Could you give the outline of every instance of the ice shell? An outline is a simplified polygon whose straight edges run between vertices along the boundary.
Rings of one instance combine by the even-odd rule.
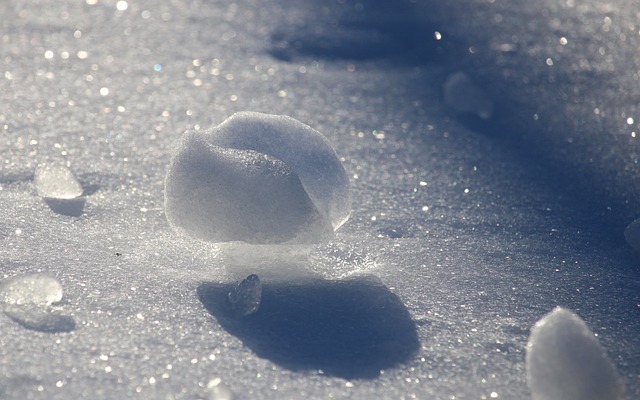
[[[338,157],[326,138],[308,126],[289,117],[251,112],[242,112],[233,115],[215,128],[207,131],[192,130],[185,132],[170,164],[165,182],[165,211],[168,221],[177,231],[202,240],[215,242],[240,241],[257,244],[270,243],[322,242],[349,218],[351,203],[348,177]]]
[[[65,165],[54,163],[41,164],[36,168],[34,180],[38,195],[44,198],[57,199],[73,199],[82,195],[83,191],[82,186],[70,170]]]
[[[251,274],[244,279],[229,293],[228,298],[233,310],[234,314],[239,317],[245,316],[256,312],[259,308],[262,296],[262,285],[258,276],[254,274]]]
[[[448,76],[443,86],[445,104],[458,112],[463,113],[471,113],[476,115],[485,120],[492,117],[494,110],[494,105],[492,101],[478,85],[474,83],[468,75],[462,72],[457,72]]]
[[[63,289],[61,284],[56,278],[44,273],[35,273],[15,276],[0,283],[0,302],[11,304],[49,304],[61,301],[63,294]]]
[[[636,251],[640,252],[640,219],[637,219],[631,223],[625,228],[624,232],[624,236],[628,244]]]
[[[624,400],[624,388],[615,367],[594,335],[582,319],[570,311],[558,307],[537,322],[533,328],[528,342],[526,360],[527,378],[534,400]]]

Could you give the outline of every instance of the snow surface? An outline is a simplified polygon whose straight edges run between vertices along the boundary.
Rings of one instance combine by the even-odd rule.
[[[609,400],[624,399],[624,389],[616,369],[595,336],[580,317],[568,310],[558,307],[535,324],[528,343],[526,360],[528,381],[534,400]]]
[[[230,395],[235,399],[349,398],[528,399],[524,351],[532,325],[557,305],[576,311],[597,335],[623,379],[629,399],[640,398],[640,284],[637,255],[624,240],[623,229],[640,215],[640,176],[637,172],[639,43],[636,0],[508,2],[476,0],[465,2],[406,1],[144,0],[29,1],[0,1],[3,30],[0,36],[0,260],[2,280],[23,274],[44,272],[61,281],[65,296],[47,312],[60,316],[51,326],[43,316],[20,323],[5,312],[0,319],[0,399],[128,398],[188,399]],[[164,213],[164,180],[168,164],[185,130],[213,128],[235,113],[245,110],[289,116],[323,133],[338,153],[352,183],[353,213],[331,241],[308,249],[261,251],[199,242],[172,231]],[[465,72],[494,101],[495,113],[489,121],[459,115],[442,101],[445,77],[457,71]],[[84,191],[74,203],[52,203],[38,196],[33,178],[37,165],[51,162],[70,164]],[[262,299],[258,311],[238,320],[228,307],[228,293],[254,271],[255,267],[307,272],[290,281],[262,279]]]

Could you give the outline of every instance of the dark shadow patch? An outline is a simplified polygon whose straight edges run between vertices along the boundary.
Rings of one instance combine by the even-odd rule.
[[[427,21],[418,14],[418,7],[410,3],[402,3],[377,0],[367,0],[356,2],[347,2],[342,6],[327,8],[325,2],[307,3],[304,17],[298,23],[277,27],[271,36],[271,45],[268,51],[272,56],[280,60],[289,61],[301,57],[321,58],[331,60],[343,59],[356,61],[367,60],[389,60],[414,65],[438,62],[448,59],[455,59],[454,53],[467,49],[451,35],[442,32],[442,27]],[[298,3],[295,7],[302,7]]]
[[[79,197],[74,199],[60,199],[44,198],[45,203],[47,204],[52,211],[58,214],[64,215],[72,217],[78,217],[82,215],[86,201],[86,197]]]
[[[410,359],[419,348],[416,326],[405,307],[397,296],[374,278],[360,278],[337,281],[316,280],[301,282],[263,284],[262,299],[258,312],[241,318],[234,318],[227,296],[236,285],[232,284],[202,283],[197,290],[200,300],[207,310],[228,332],[242,340],[244,344],[258,355],[291,370],[322,370],[325,374],[350,379],[372,379],[377,377],[381,370],[391,368]]]

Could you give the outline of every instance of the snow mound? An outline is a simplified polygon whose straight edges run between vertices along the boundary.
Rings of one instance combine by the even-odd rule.
[[[444,96],[444,100],[447,106],[460,113],[469,113],[474,114],[483,119],[487,120],[493,115],[494,109],[494,105],[492,101],[478,85],[466,74],[462,72],[457,72],[448,76],[443,86]]]
[[[175,230],[192,237],[211,242],[242,241],[255,244],[316,242],[328,239],[349,217],[351,204],[348,176],[336,154],[326,138],[308,126],[289,117],[242,111],[233,115],[218,126],[206,131],[192,130],[185,132],[170,163],[165,182],[165,211],[168,221]]]
[[[38,165],[35,172],[34,181],[38,195],[44,198],[64,200],[77,198],[83,194],[83,190],[81,185],[72,172],[65,165],[52,163]]]
[[[528,382],[534,400],[624,400],[624,387],[615,367],[594,335],[581,318],[570,311],[558,307],[537,322],[532,330],[527,347],[526,365]]]

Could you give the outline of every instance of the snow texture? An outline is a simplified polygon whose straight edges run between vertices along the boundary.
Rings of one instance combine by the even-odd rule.
[[[640,399],[640,274],[638,254],[624,241],[624,228],[640,216],[640,102],[637,0],[583,1],[285,0],[2,0],[0,8],[0,282],[22,274],[45,273],[61,282],[65,293],[62,302],[32,308],[0,303],[0,400],[127,399],[164,400],[221,399],[480,399],[531,400],[524,357],[531,326],[545,313],[560,304],[585,318],[617,367],[629,399]],[[323,133],[337,152],[351,184],[352,214],[336,232],[327,221],[328,242],[304,246],[247,245],[241,242],[210,243],[174,231],[164,212],[164,186],[167,169],[185,130],[203,133],[192,137],[208,144],[207,129],[244,110],[291,117]],[[321,215],[299,171],[285,159],[259,151],[229,148],[219,151],[231,165],[252,159],[269,167],[300,210],[301,197]],[[443,83],[458,71],[470,77],[495,104],[491,119],[460,113],[444,102]],[[39,164],[69,165],[84,191],[71,201],[39,197],[34,173]],[[259,274],[263,293],[257,312],[237,318],[227,296],[249,274]]]
[[[624,400],[624,388],[617,370],[596,338],[583,320],[571,311],[558,307],[538,321],[533,328],[527,346],[526,364],[528,381],[534,400]]]
[[[351,203],[348,177],[333,148],[319,132],[289,117],[249,112],[235,114],[218,126],[208,131],[191,130],[184,134],[169,167],[165,183],[165,210],[168,220],[176,230],[205,241],[219,242],[228,241],[243,241],[251,243],[314,242],[325,240],[349,218]]]

